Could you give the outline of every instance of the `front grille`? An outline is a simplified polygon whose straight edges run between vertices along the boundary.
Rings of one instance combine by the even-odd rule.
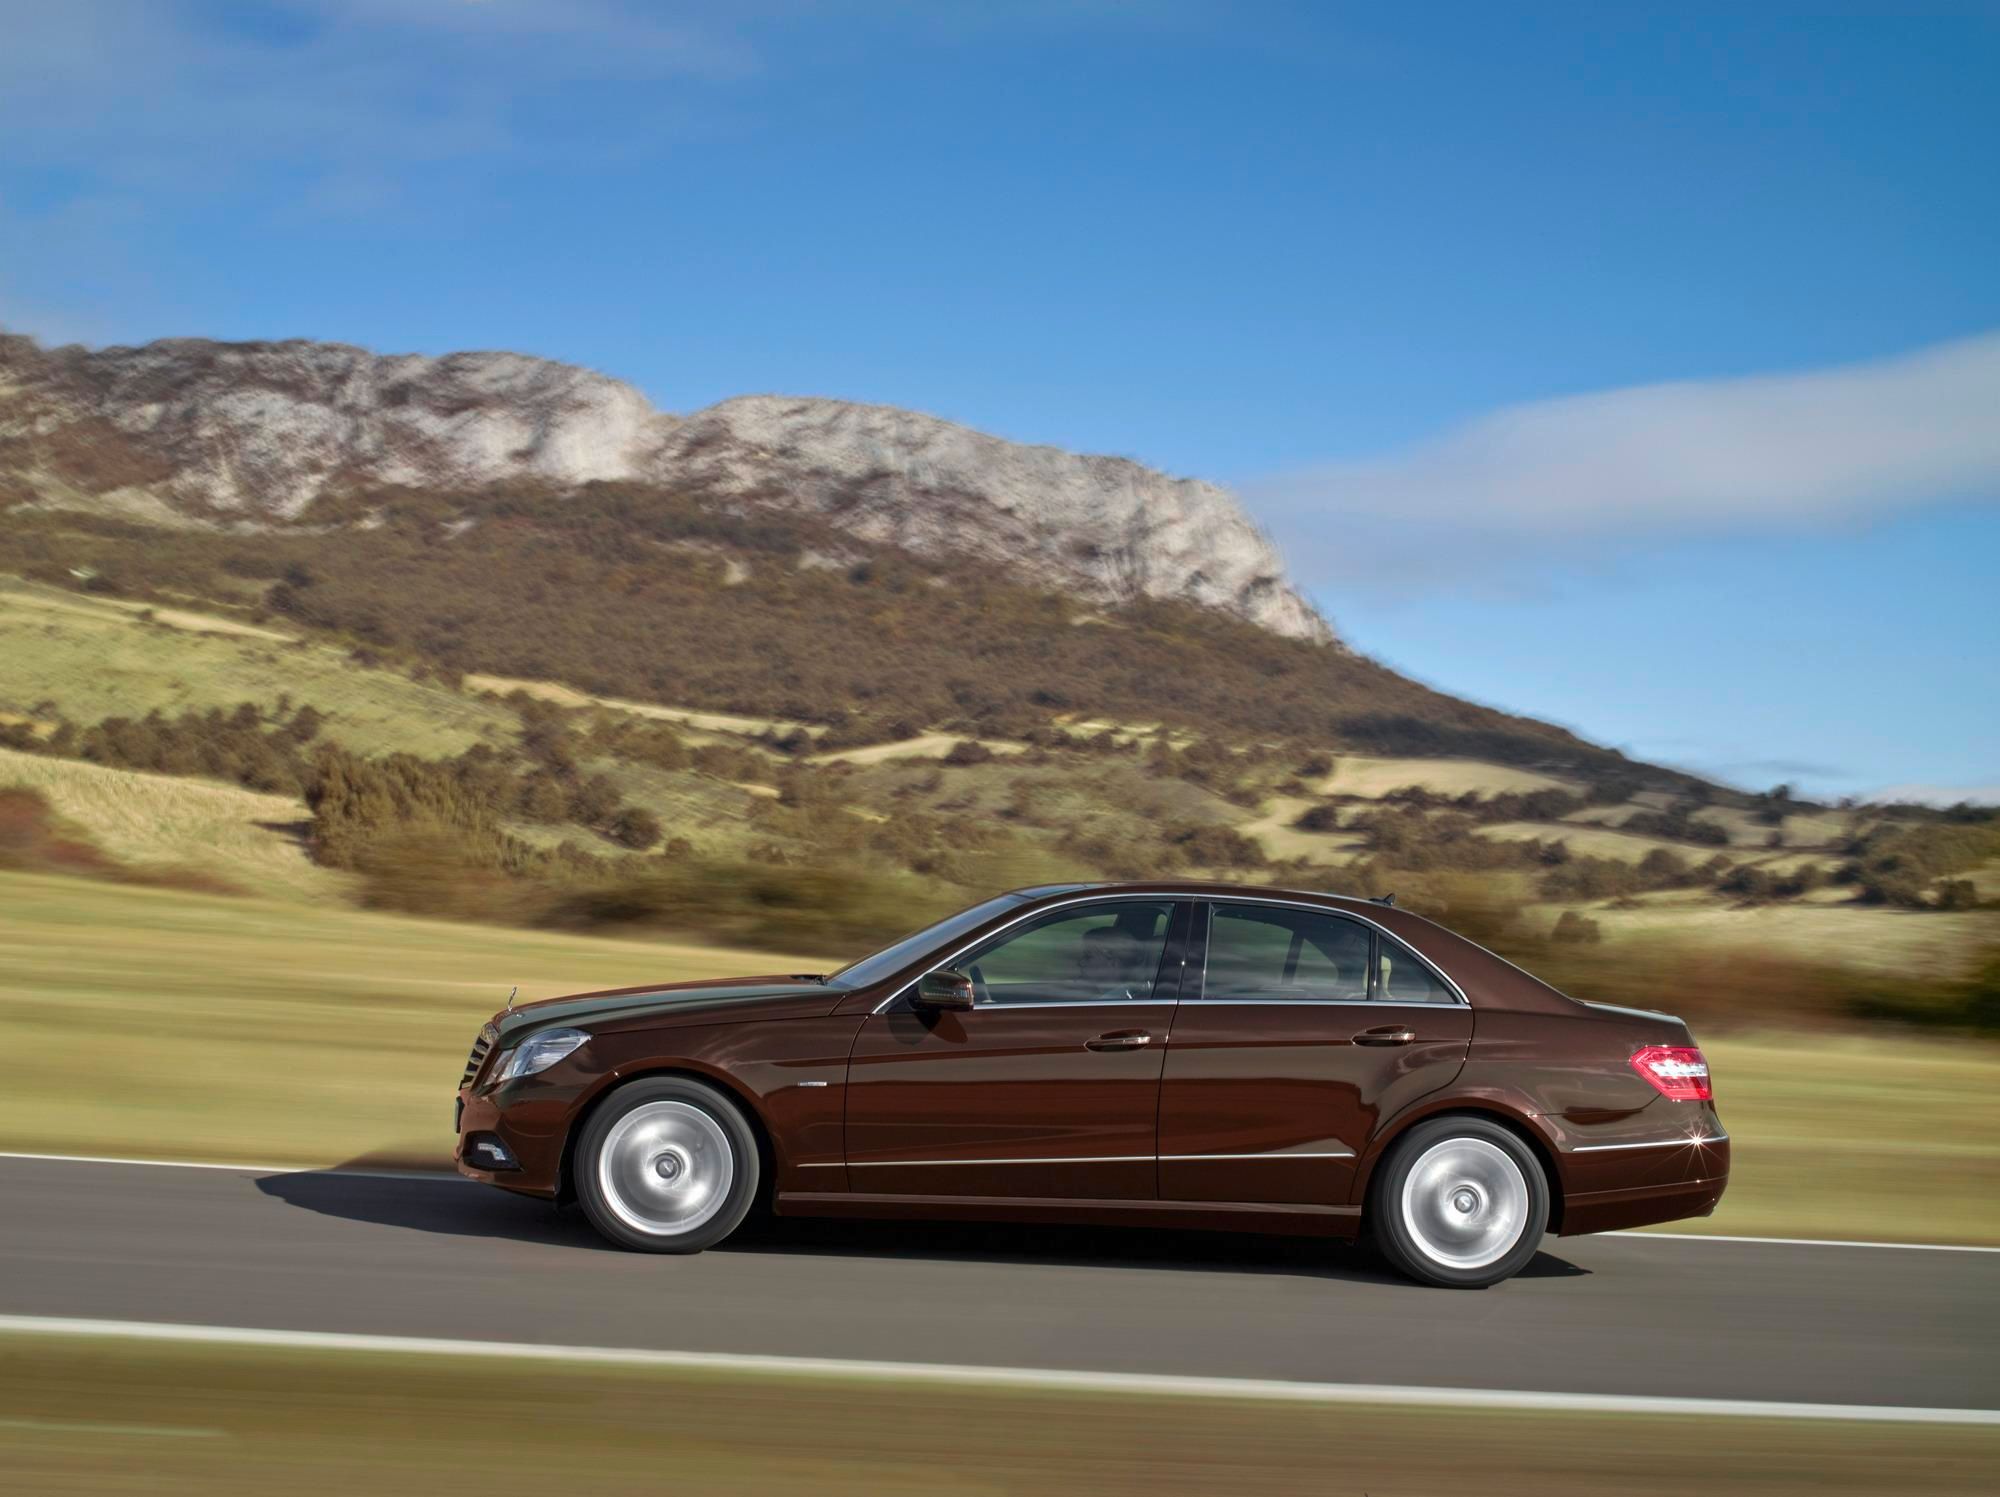
[[[461,1088],[471,1086],[498,1037],[497,1029],[491,1024],[483,1026],[471,1050],[460,1084]]]

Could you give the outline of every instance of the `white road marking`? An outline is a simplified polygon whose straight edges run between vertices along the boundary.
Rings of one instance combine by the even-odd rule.
[[[0,1333],[386,1354],[445,1355],[674,1370],[1031,1389],[1037,1391],[1235,1399],[1266,1402],[1416,1406],[1422,1407],[2000,1426],[2000,1410],[1914,1407],[1309,1382],[639,1349],[283,1330],[61,1317],[0,1316]]]
[[[1976,1245],[1860,1240],[1766,1237],[1717,1234],[1659,1232],[1646,1229],[1631,1229],[1602,1234],[1674,1241],[1818,1247],[1899,1249],[1975,1253],[2000,1253],[2000,1247]]]
[[[356,1169],[302,1166],[296,1163],[256,1163],[177,1160],[7,1151],[0,1151],[0,1159],[241,1172],[260,1174],[338,1174],[359,1178],[442,1181],[473,1184],[455,1172],[440,1170]],[[1824,1239],[1662,1232],[1645,1229],[1628,1229],[1595,1235],[1670,1241],[1843,1248],[1860,1248],[2000,1254],[2000,1246],[1869,1240]]]

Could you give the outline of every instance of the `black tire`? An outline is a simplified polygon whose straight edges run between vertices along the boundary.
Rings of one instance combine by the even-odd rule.
[[[739,1227],[759,1195],[760,1161],[755,1133],[739,1106],[716,1088],[692,1079],[663,1077],[635,1080],[617,1089],[589,1116],[574,1154],[576,1196],[594,1227],[611,1242],[632,1250],[662,1253],[694,1253],[720,1243]]]
[[[1394,1268],[1420,1282],[1440,1287],[1480,1289],[1502,1281],[1525,1267],[1538,1250],[1550,1216],[1550,1186],[1538,1158],[1520,1137],[1499,1123],[1476,1117],[1452,1116],[1420,1123],[1397,1141],[1377,1171],[1370,1192],[1369,1226],[1378,1249]]]

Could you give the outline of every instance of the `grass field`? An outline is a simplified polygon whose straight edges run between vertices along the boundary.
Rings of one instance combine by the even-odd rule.
[[[1382,1405],[1331,1406],[597,1367],[464,1356],[406,1356],[1,1336],[0,1488],[24,1493],[295,1494],[537,1494],[584,1485],[593,1493],[1045,1494],[1395,1494],[1473,1492],[1499,1497],[1608,1493],[1681,1497],[1692,1483],[1719,1497],[1987,1493],[2000,1452],[2000,1432],[1989,1428],[1646,1416],[1429,1410]]]
[[[117,861],[140,871],[193,870],[250,893],[304,901],[341,901],[351,888],[350,877],[312,863],[294,831],[310,814],[301,801],[201,780],[146,774],[0,749],[0,787],[22,786],[42,792],[57,815],[87,835],[94,845]]]
[[[455,754],[479,741],[510,742],[518,729],[514,714],[496,703],[351,661],[340,649],[321,644],[283,643],[243,632],[250,626],[197,631],[144,620],[129,608],[0,579],[0,707],[27,714],[45,701],[76,723],[93,723],[107,716],[139,716],[155,708],[170,714],[252,701],[268,708],[284,695],[330,714],[325,735],[361,753],[401,750],[431,756]]]
[[[0,1041],[18,1061],[0,1095],[0,1147],[20,1150],[327,1164],[368,1156],[438,1161],[448,1153],[447,1105],[476,1029],[518,983],[523,1001],[570,991],[706,975],[812,969],[811,963],[669,943],[635,943],[466,926],[45,877],[0,875]]]
[[[670,942],[624,942],[439,923],[49,877],[0,874],[0,1050],[17,1059],[0,1096],[0,1149],[327,1165],[363,1158],[440,1162],[449,1147],[446,1106],[476,1027],[518,983],[523,997],[708,975],[821,969],[845,953],[752,953]],[[1735,1140],[1733,1185],[1716,1217],[1676,1229],[1729,1233],[1998,1243],[2000,1230],[2000,1047],[1887,1037],[1705,1035],[1716,1071],[1719,1108]]]
[[[1476,760],[1455,758],[1393,758],[1343,754],[1336,759],[1334,771],[1317,787],[1322,793],[1373,798],[1414,784],[1441,795],[1459,795],[1471,790],[1483,795],[1551,789],[1576,790],[1575,782],[1535,772]]]
[[[935,733],[843,750],[832,750],[810,756],[810,762],[823,763],[843,761],[853,764],[872,764],[901,759],[940,759],[966,739],[956,734]],[[1016,755],[1024,751],[1026,745],[1015,741],[991,738],[973,739],[996,756]]]
[[[1783,957],[1837,965],[1858,971],[1921,979],[1962,977],[1983,958],[2000,933],[1990,912],[1950,913],[1855,905],[1846,890],[1830,893],[1836,903],[1805,902],[1734,906],[1687,894],[1650,896],[1629,909],[1591,908],[1587,913],[1602,925],[1606,940]],[[1542,906],[1543,915],[1552,925],[1559,907]],[[1671,1008],[1670,994],[1661,994],[1662,1002]]]
[[[593,695],[558,682],[469,673],[463,680],[467,691],[490,692],[504,697],[516,690],[534,698],[570,708],[598,706],[654,720],[670,722],[695,731],[697,735],[734,735],[752,737],[768,732],[787,734],[795,731],[816,732],[815,726],[785,719],[753,717],[705,711]]]

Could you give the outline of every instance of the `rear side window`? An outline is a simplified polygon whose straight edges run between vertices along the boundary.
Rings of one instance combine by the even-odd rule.
[[[1376,997],[1383,1001],[1413,1003],[1452,1003],[1457,1001],[1454,994],[1405,946],[1385,934],[1378,937]]]
[[[1367,927],[1336,915],[1278,907],[1218,904],[1212,909],[1203,992],[1204,999],[1253,999],[1265,1001],[1358,1001],[1367,999],[1371,932]]]

